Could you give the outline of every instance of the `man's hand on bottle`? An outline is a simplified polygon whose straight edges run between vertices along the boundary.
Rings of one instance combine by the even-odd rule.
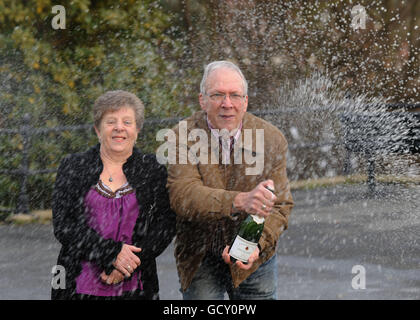
[[[243,211],[249,214],[256,214],[264,218],[268,217],[274,205],[277,198],[274,193],[268,190],[267,187],[274,189],[274,182],[271,180],[265,180],[257,185],[254,189],[249,192],[242,192],[238,194],[235,198],[233,203],[235,208],[241,211]]]
[[[237,267],[241,269],[246,270],[250,269],[255,261],[259,258],[260,249],[257,247],[254,251],[250,256],[247,264],[245,264],[241,261],[237,260],[235,263]],[[222,254],[222,257],[225,263],[232,265],[233,263],[230,258],[229,251],[230,246],[226,246]]]

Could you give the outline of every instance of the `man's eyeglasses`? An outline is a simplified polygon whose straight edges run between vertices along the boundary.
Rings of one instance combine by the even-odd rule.
[[[237,94],[235,93],[227,95],[225,94],[220,93],[217,93],[213,94],[209,94],[211,95],[205,94],[210,97],[211,100],[215,102],[220,103],[225,100],[228,95],[230,100],[233,104],[238,103],[242,102],[245,97],[244,95]]]

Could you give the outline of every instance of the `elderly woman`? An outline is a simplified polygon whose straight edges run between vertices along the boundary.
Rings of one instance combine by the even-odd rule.
[[[155,258],[171,243],[175,233],[175,215],[171,210],[165,185],[167,177],[166,168],[158,163],[154,155],[144,154],[134,146],[144,120],[144,108],[142,102],[133,94],[123,91],[108,91],[95,101],[93,113],[94,119],[94,128],[100,143],[86,152],[69,155],[63,159],[58,169],[53,196],[53,224],[55,236],[62,245],[57,264],[65,268],[65,285],[52,290],[52,299],[158,299],[158,282]]]

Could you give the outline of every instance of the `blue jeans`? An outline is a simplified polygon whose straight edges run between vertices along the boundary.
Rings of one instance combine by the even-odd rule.
[[[220,258],[216,258],[208,254],[204,259],[201,265],[194,276],[191,284],[184,293],[182,292],[184,300],[223,300],[226,292],[231,300],[277,300],[277,260],[275,255],[263,264],[236,288],[233,287],[232,279],[228,265]]]

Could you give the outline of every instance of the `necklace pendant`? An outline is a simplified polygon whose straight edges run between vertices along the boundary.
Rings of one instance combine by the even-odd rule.
[[[108,182],[113,182],[113,180],[111,176],[108,180],[110,181]]]

